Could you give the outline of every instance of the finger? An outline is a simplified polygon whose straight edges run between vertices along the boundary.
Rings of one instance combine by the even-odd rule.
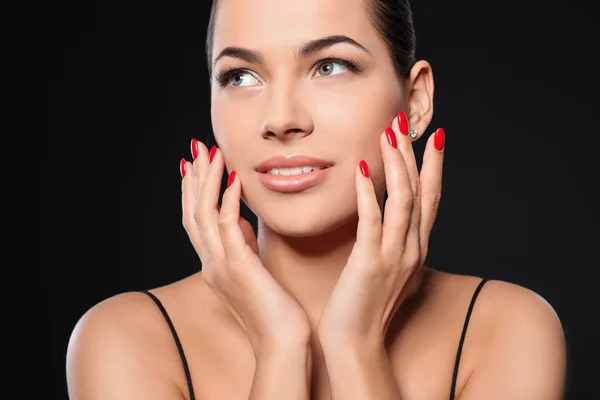
[[[228,186],[223,195],[222,201],[222,205],[219,217],[219,229],[225,256],[229,264],[236,265],[242,264],[247,253],[246,242],[244,238],[244,234],[240,228],[239,222],[240,218],[241,182],[235,171],[231,171],[228,181]]]
[[[193,138],[190,145],[193,159],[194,185],[194,191],[197,201],[201,189],[202,183],[207,174],[209,163],[209,154],[207,149],[204,143],[200,142]]]
[[[249,222],[244,218],[240,216],[238,223],[243,234],[245,242],[249,245],[253,252],[258,255],[259,251],[258,246],[256,235],[252,226],[250,222]]]
[[[219,220],[219,212],[218,205],[222,179],[224,168],[224,162],[221,151],[215,147],[213,161],[209,163],[206,174],[202,182],[201,189],[198,195],[198,199],[194,213],[194,220],[199,226],[201,238],[205,244],[210,254],[211,259],[221,259],[224,257],[223,252],[223,247],[221,241],[218,224]]]
[[[410,251],[414,251],[413,260],[420,257],[420,246],[419,231],[421,207],[420,208],[421,192],[419,173],[415,158],[412,141],[408,134],[409,130],[409,124],[406,114],[401,110],[392,123],[392,128],[396,134],[398,141],[398,148],[404,160],[410,183],[410,187],[413,195],[413,204],[406,239],[406,246]]]
[[[390,136],[394,133],[388,128],[385,133],[380,136],[380,146],[382,152],[388,197],[386,201],[384,215],[382,239],[381,245],[383,254],[390,256],[399,252],[403,252],[406,246],[406,239],[411,220],[411,216],[414,204],[414,197],[410,185],[410,181],[406,165],[402,153],[393,147],[393,140]]]
[[[192,164],[183,158],[180,160],[180,173],[182,177],[182,222],[191,242],[199,256],[201,256],[201,248],[199,238],[199,231],[194,218],[194,213],[196,201],[196,197],[194,191],[194,178],[192,172]]]
[[[357,194],[358,217],[359,217],[357,232],[357,243],[369,250],[378,251],[381,238],[381,213],[371,178],[369,176],[369,170],[366,161],[361,160],[355,171],[355,179]]]
[[[445,133],[443,129],[439,127],[436,132],[429,137],[423,159],[423,163],[420,176],[422,192],[421,208],[420,237],[426,248],[427,243],[437,215],[441,198],[442,184],[442,175],[444,151]]]
[[[404,159],[410,180],[410,186],[416,198],[420,198],[419,173],[413,149],[413,143],[408,133],[408,120],[405,113],[401,111],[393,121],[392,124],[392,129],[396,135],[398,148],[402,154]]]

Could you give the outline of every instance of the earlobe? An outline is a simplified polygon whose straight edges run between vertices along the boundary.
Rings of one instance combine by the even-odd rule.
[[[426,60],[420,60],[412,67],[410,81],[408,87],[408,99],[409,125],[410,130],[416,130],[418,135],[414,140],[418,139],[425,131],[431,121],[433,114],[433,104],[434,84],[431,66]]]

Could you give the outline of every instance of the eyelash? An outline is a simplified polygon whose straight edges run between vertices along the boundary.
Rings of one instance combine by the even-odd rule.
[[[329,62],[333,62],[338,63],[344,66],[354,73],[358,73],[362,72],[362,68],[360,64],[357,60],[351,59],[345,59],[333,58],[329,57],[318,61],[314,66],[320,67],[321,65]],[[226,87],[230,82],[231,78],[235,75],[239,73],[251,73],[249,70],[241,68],[229,67],[218,72],[216,77],[217,81],[222,88]],[[321,77],[324,78],[329,77],[329,74]]]

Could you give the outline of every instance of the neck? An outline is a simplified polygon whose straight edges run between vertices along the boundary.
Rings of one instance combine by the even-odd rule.
[[[356,231],[358,219],[337,227],[333,230],[316,236],[304,237],[289,237],[283,236],[273,231],[259,220],[258,225],[258,234],[259,256],[267,269],[280,285],[286,289],[296,298],[307,314],[311,325],[315,327],[328,300],[345,266],[356,240]],[[410,280],[406,296],[413,294],[418,288],[422,280],[419,275]]]

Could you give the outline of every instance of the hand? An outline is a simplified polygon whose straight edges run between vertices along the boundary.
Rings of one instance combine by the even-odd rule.
[[[406,295],[407,283],[423,265],[427,254],[429,237],[436,216],[441,194],[444,131],[440,128],[429,138],[424,155],[423,166],[419,177],[405,116],[402,111],[393,122],[393,129],[388,128],[379,138],[383,158],[388,196],[385,206],[385,220],[382,225],[380,209],[371,179],[364,176],[359,165],[355,172],[359,220],[357,231],[357,239],[346,265],[319,320],[318,333],[320,339],[335,343],[362,343],[374,340],[380,343],[384,340],[389,324]],[[361,163],[363,168],[368,169],[367,165]]]
[[[183,224],[202,263],[204,281],[227,306],[248,336],[256,355],[263,350],[268,351],[272,346],[306,344],[310,339],[310,326],[305,312],[295,298],[280,286],[264,266],[258,255],[258,243],[251,224],[240,216],[241,182],[233,170],[230,174],[228,186],[224,193],[220,210],[218,203],[224,167],[223,155],[215,146],[211,158],[205,145],[193,139],[191,145],[194,164],[181,160],[182,184]]]

